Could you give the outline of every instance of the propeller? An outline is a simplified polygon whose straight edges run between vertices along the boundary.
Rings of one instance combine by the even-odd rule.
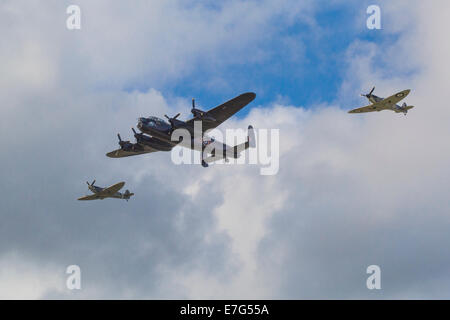
[[[143,133],[137,133],[135,129],[134,128],[133,126],[131,129],[133,132],[135,138],[138,143],[142,141],[143,137]]]
[[[375,86],[374,86],[371,91],[367,94],[362,94],[360,95],[368,98],[371,97],[371,96],[375,89]]]
[[[124,150],[130,149],[132,146],[133,145],[129,142],[131,141],[123,141],[121,138],[120,134],[118,132],[117,136],[119,140],[119,146]]]
[[[196,99],[192,98],[192,106],[191,113],[195,116],[200,115],[200,117],[203,117],[205,114],[206,113],[200,110],[195,108],[195,100]]]
[[[178,118],[179,115],[180,117],[181,113],[176,114],[174,117],[171,118],[169,117],[165,114],[165,117],[170,121],[171,121]]]
[[[177,114],[173,117],[171,118],[165,114],[165,116],[168,120],[171,125],[172,129],[175,129],[174,120],[175,120],[182,114],[180,113]]]
[[[195,100],[193,97],[192,102],[192,106],[191,113],[193,114],[194,118],[204,121],[209,122],[216,122],[216,119],[210,115],[206,112],[195,108]]]
[[[137,142],[141,136],[142,137],[143,134],[141,133],[137,133],[135,129],[134,128],[133,126],[131,129],[133,132],[135,139],[136,137]]]

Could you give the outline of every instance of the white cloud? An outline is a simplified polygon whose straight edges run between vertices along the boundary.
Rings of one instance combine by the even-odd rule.
[[[352,106],[323,106],[312,111],[280,105],[252,111],[249,116],[238,123],[241,128],[251,122],[256,128],[277,127],[281,129],[281,166],[279,176],[262,179],[251,169],[233,169],[233,177],[227,167],[214,167],[214,176],[195,184],[196,193],[205,195],[210,189],[220,190],[225,200],[214,210],[218,228],[229,235],[235,257],[232,264],[240,267],[225,281],[219,277],[203,278],[201,268],[190,275],[174,277],[186,286],[191,298],[213,297],[262,298],[338,298],[347,297],[362,298],[448,298],[446,287],[448,272],[447,250],[442,244],[448,241],[444,226],[448,226],[449,153],[446,147],[450,130],[446,122],[450,112],[444,102],[450,99],[450,94],[444,88],[449,71],[447,43],[442,43],[439,34],[449,24],[443,17],[446,5],[437,6],[410,4],[406,6],[384,7],[394,19],[405,15],[415,22],[414,29],[399,26],[400,37],[392,46],[403,50],[394,50],[371,43],[356,41],[349,50],[348,81],[343,85],[345,96],[357,94],[362,87],[370,89],[370,84],[376,84],[378,94],[386,96],[396,90],[412,88],[412,94],[405,100],[417,106],[406,116],[387,112],[357,116],[345,113]],[[377,296],[365,290],[365,268],[372,263],[380,264],[385,275],[384,290]],[[381,57],[388,62],[389,72],[383,69],[376,62]],[[412,75],[404,73],[404,68],[415,71]]]
[[[40,264],[19,254],[11,252],[3,255],[0,259],[0,299],[42,299],[50,292],[57,292],[60,294],[67,290],[65,287],[64,269],[58,270],[58,267],[54,265]]]
[[[447,59],[450,47],[440,34],[447,29],[447,1],[433,6],[421,2],[383,3],[384,27],[391,25],[400,37],[390,46],[356,40],[348,49],[349,68],[336,102],[308,109],[278,103],[253,109],[245,119],[231,119],[222,127],[280,128],[280,173],[272,177],[260,177],[258,167],[217,165],[207,168],[171,165],[168,152],[114,161],[103,156],[115,146],[115,132],[131,137],[129,129],[140,115],[172,113],[189,107],[189,101],[153,89],[154,83],[181,79],[203,64],[220,67],[270,57],[261,44],[266,34],[278,28],[272,24],[281,16],[288,22],[306,14],[299,9],[312,10],[312,5],[296,7],[288,2],[230,2],[219,10],[202,5],[187,7],[173,1],[151,3],[138,1],[132,9],[117,2],[81,2],[83,18],[81,34],[54,27],[58,20],[64,28],[65,8],[61,4],[58,10],[35,10],[43,2],[31,2],[19,10],[10,2],[2,3],[3,23],[19,21],[1,47],[0,56],[5,72],[1,75],[2,113],[2,168],[4,203],[3,220],[11,222],[0,233],[9,240],[2,242],[0,268],[1,297],[12,298],[68,297],[59,288],[66,281],[56,274],[70,262],[82,260],[86,278],[83,297],[154,298],[273,298],[448,297],[448,255],[443,244],[447,242],[450,151],[446,147],[449,134],[446,80],[450,71]],[[406,101],[417,106],[407,116],[386,112],[357,116],[344,112],[364,100],[354,97],[362,90],[369,90],[373,84],[381,96],[406,87],[414,89]],[[93,178],[105,184],[118,179],[125,180],[137,197],[128,204],[105,202],[82,206],[74,202],[77,193],[85,192],[82,181]],[[375,264],[382,266],[383,290],[377,297],[364,290],[366,265]],[[123,92],[116,89],[145,79],[148,91]],[[21,253],[17,256],[5,255],[14,249]],[[402,22],[405,15],[411,19],[409,25]],[[42,240],[41,232],[54,241]],[[45,253],[48,264],[37,253]]]

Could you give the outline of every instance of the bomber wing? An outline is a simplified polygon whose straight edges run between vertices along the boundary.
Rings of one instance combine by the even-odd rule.
[[[210,116],[216,120],[214,121],[202,121],[202,132],[215,128],[225,121],[255,99],[256,94],[252,92],[248,92],[240,95],[212,109],[206,112]],[[186,124],[194,126],[194,121],[199,119],[194,118],[187,121],[186,120]]]
[[[151,149],[147,147],[146,150],[136,151],[126,151],[122,149],[118,149],[110,152],[105,155],[109,157],[112,158],[120,158],[125,157],[132,156],[149,153],[157,152],[159,150],[153,149]]]

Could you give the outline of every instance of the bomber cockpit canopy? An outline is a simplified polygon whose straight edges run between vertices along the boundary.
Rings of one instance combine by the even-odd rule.
[[[149,116],[148,119],[151,120],[155,121],[157,123],[161,122],[165,123],[166,122],[162,119],[154,116]]]
[[[167,122],[160,118],[154,116],[150,116],[147,118],[141,118],[140,120],[146,124],[148,126],[156,128],[160,130],[164,130],[169,129],[172,127]]]

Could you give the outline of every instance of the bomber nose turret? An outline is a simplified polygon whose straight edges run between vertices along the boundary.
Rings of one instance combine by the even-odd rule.
[[[145,123],[145,121],[146,119],[141,117],[141,118],[138,119],[137,128],[141,130]]]

